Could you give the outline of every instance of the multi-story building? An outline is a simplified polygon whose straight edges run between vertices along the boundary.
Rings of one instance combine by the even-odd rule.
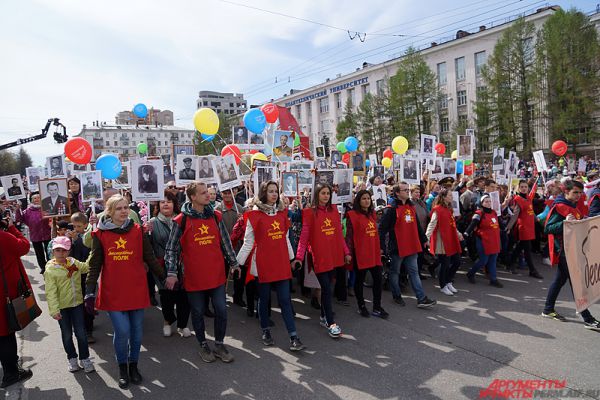
[[[165,160],[172,152],[172,144],[189,145],[194,145],[194,130],[173,126],[137,125],[108,125],[102,122],[93,122],[92,128],[84,125],[81,131],[77,136],[83,137],[91,144],[94,150],[94,160],[102,154],[107,153],[113,153],[119,155],[120,159],[124,161],[137,157],[137,145],[145,142],[148,146],[148,155],[153,156],[164,156]]]
[[[197,101],[197,108],[208,107],[212,109],[217,113],[222,113],[226,115],[236,115],[247,111],[247,101],[244,99],[243,94],[231,93],[226,93],[210,91],[200,91]]]
[[[441,101],[433,101],[430,108],[433,114],[431,132],[438,135],[449,133],[453,127],[464,121],[472,128],[476,128],[475,113],[474,109],[478,91],[484,84],[481,74],[482,69],[501,35],[514,21],[518,15],[509,22],[504,21],[496,26],[481,26],[474,32],[458,31],[454,39],[441,43],[434,43],[419,51],[437,78],[438,87],[441,94]],[[336,126],[344,116],[344,110],[347,100],[355,110],[367,93],[378,95],[386,90],[387,82],[397,72],[401,57],[378,64],[363,63],[362,67],[347,75],[337,75],[335,79],[328,79],[322,83],[303,90],[294,90],[273,102],[289,109],[304,131],[311,139],[313,143],[322,143],[323,136],[329,136],[329,143],[335,143]],[[559,8],[555,6],[540,9],[524,18],[533,23],[537,30]],[[538,148],[550,149],[549,136],[544,124],[539,121],[534,121],[535,143]],[[597,26],[600,22],[600,14],[596,13],[590,17]],[[584,150],[589,143],[580,143],[578,148]],[[530,38],[525,44],[532,47],[534,38]]]
[[[163,110],[151,108],[148,111],[148,115],[144,118],[139,118],[131,111],[122,111],[118,113],[115,118],[115,124],[118,125],[160,125],[169,126],[173,125],[173,112],[169,110]]]

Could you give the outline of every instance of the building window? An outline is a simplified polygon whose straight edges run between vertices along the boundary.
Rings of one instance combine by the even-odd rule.
[[[448,117],[441,117],[440,120],[440,129],[442,133],[450,132],[449,131],[449,121]]]
[[[458,123],[462,125],[462,124],[466,123],[468,118],[467,114],[462,114],[458,115]]]
[[[324,97],[326,98],[319,99],[319,107],[320,113],[325,113],[329,112],[329,101],[328,97]]]
[[[342,104],[341,95],[340,93],[336,93],[335,96],[335,100],[337,109],[341,109],[342,108]]]
[[[457,106],[462,106],[467,105],[467,94],[466,90],[460,90],[458,91],[457,92]]]
[[[482,69],[486,62],[486,53],[487,52],[483,51],[481,52],[475,53],[475,68],[476,76],[479,77],[481,76]]]
[[[382,96],[384,92],[384,80],[382,79],[376,81],[376,88],[377,94],[378,96]]]
[[[533,61],[534,55],[533,38],[532,37],[528,37],[528,38],[523,39],[523,44],[524,60],[526,64],[526,65],[530,65]]]
[[[312,105],[310,101],[308,102],[306,102],[307,116],[309,120],[312,118]]]
[[[439,109],[447,109],[448,107],[448,98],[447,94],[441,94],[440,96],[439,105]]]
[[[348,99],[350,100],[350,105],[353,106],[355,105],[355,90],[353,89],[348,89],[347,92]]]
[[[113,134],[113,139],[117,139],[118,134],[119,133],[115,132]]]
[[[369,92],[370,85],[368,84],[366,84],[361,86],[362,92],[362,98],[364,99]]]
[[[105,143],[106,146],[110,146],[110,141],[106,141],[106,145]]]
[[[299,122],[301,119],[301,105],[299,104],[297,105],[296,106],[296,115]]]
[[[114,146],[117,147],[118,147],[118,141],[114,141]]]
[[[437,70],[438,86],[442,86],[447,84],[447,78],[446,63],[444,62],[437,64]]]
[[[308,132],[309,134],[312,133],[312,123],[309,123],[308,126]]]
[[[456,81],[461,81],[465,79],[465,57],[455,58],[455,65]]]
[[[329,120],[321,120],[320,123],[321,127],[321,131],[322,133],[326,133],[329,132]]]
[[[528,113],[528,117],[530,122],[534,122],[533,121],[535,118],[535,105],[533,104],[529,104],[527,107]]]

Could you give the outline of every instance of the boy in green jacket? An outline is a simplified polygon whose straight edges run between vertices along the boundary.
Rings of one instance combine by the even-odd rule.
[[[59,236],[54,239],[52,246],[53,258],[47,263],[44,275],[47,301],[50,315],[59,323],[62,335],[62,342],[68,358],[68,372],[75,372],[81,369],[78,360],[78,355],[73,342],[73,330],[76,336],[81,364],[86,373],[94,372],[95,368],[89,357],[89,351],[84,322],[84,310],[81,283],[81,274],[89,271],[89,263],[80,261],[68,256],[71,245],[71,239],[65,236]]]

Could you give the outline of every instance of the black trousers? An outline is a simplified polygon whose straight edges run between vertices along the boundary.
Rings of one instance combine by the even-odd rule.
[[[6,336],[0,336],[0,362],[2,366],[5,376],[16,374],[18,370],[18,360],[17,343],[15,333],[12,333]]]
[[[246,276],[247,271],[245,266],[241,266],[241,272],[239,276],[235,275],[233,278],[234,289],[233,292],[233,298],[234,302],[240,302],[243,298]]]
[[[32,242],[34,249],[37,261],[37,262],[43,274],[44,270],[45,272],[45,268],[47,261],[47,251],[50,240],[45,241]]]
[[[339,267],[335,269],[335,280],[336,278],[334,289],[334,295],[338,301],[347,301],[347,286],[348,282],[347,273],[348,272],[345,267]]]
[[[95,316],[94,314],[89,314],[88,312],[84,312],[84,324],[85,330],[88,335],[92,334],[93,328],[93,324]],[[83,274],[81,275],[82,283],[82,290],[83,296],[85,299],[86,284],[87,274]]]
[[[159,292],[163,316],[164,320],[171,324],[177,321],[177,327],[182,329],[187,327],[190,315],[190,306],[186,292],[183,290],[173,290],[161,289]]]
[[[381,308],[382,284],[382,266],[377,266],[364,269],[358,269],[355,263],[354,269],[356,276],[354,287],[355,294],[359,309],[365,306],[363,291],[364,283],[367,272],[370,272],[373,280],[373,308],[377,309]]]
[[[523,251],[525,260],[528,266],[530,273],[532,273],[536,271],[531,255],[531,250],[532,240],[520,240],[517,244],[511,256],[510,263],[511,268],[520,255],[521,251]]]

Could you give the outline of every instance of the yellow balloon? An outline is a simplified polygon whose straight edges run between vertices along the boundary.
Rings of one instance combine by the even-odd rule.
[[[408,150],[409,144],[407,139],[403,136],[398,136],[393,139],[392,143],[392,147],[393,151],[397,154],[403,154]]]
[[[457,150],[453,150],[451,154],[451,158],[455,160],[457,159]]]
[[[252,166],[254,165],[254,161],[257,160],[268,161],[268,157],[264,154],[259,152],[254,154],[253,154],[251,159],[252,161]]]
[[[214,135],[218,132],[219,126],[219,122],[218,115],[212,109],[208,108],[199,108],[195,113],[193,117],[193,123],[196,130],[201,133],[208,135]]]
[[[392,159],[386,157],[382,159],[382,165],[386,168],[390,168],[392,164]]]
[[[358,183],[358,176],[354,176],[353,179],[353,183],[356,184]]]

